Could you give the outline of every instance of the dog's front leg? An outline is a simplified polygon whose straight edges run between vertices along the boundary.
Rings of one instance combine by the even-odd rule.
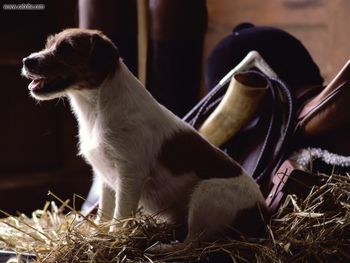
[[[102,186],[99,202],[99,207],[97,221],[100,222],[106,222],[112,220],[115,209],[115,191],[109,187],[109,186],[104,183],[102,183],[101,188]]]
[[[142,190],[143,184],[143,180],[139,177],[130,177],[131,174],[128,174],[128,178],[123,178],[120,183],[120,187],[116,193],[116,202],[115,200],[116,207],[114,213],[114,219],[121,219],[129,217],[134,214],[137,210]]]

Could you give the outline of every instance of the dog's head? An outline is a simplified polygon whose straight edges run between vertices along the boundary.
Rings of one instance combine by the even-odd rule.
[[[65,95],[68,89],[93,89],[98,87],[103,81],[114,73],[118,64],[119,54],[114,44],[104,35],[99,31],[95,30],[77,29],[67,29],[57,34],[48,37],[45,48],[41,51],[34,53],[23,59],[22,75],[32,80],[28,87],[32,96],[37,99],[42,100],[46,100],[56,98]]]

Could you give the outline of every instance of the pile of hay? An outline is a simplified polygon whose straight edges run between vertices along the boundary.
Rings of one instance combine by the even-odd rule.
[[[158,221],[156,216],[149,216],[139,213],[132,218],[120,222],[123,226],[112,232],[108,231],[109,225],[98,226],[94,224],[91,218],[85,218],[66,202],[56,197],[61,204],[59,208],[53,203],[47,204],[43,210],[35,211],[30,219],[23,215],[16,217],[8,217],[0,221],[0,249],[8,249],[18,252],[27,252],[35,254],[38,262],[190,262],[209,262],[236,262],[350,262],[350,176],[330,176],[320,175],[326,178],[325,184],[312,188],[308,196],[302,200],[290,194],[267,226],[269,234],[269,238],[256,240],[242,237],[241,240],[224,239],[213,243],[203,243],[201,248],[160,254],[152,252],[152,247],[158,244],[172,241],[174,226],[170,226]],[[67,215],[63,212],[67,207],[70,211]]]

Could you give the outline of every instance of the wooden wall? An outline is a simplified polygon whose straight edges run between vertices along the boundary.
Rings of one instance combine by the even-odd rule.
[[[345,63],[350,57],[350,50],[349,46],[350,34],[350,18],[349,14],[350,6],[350,1],[346,0],[237,0],[207,0],[207,5],[209,16],[209,23],[207,36],[205,44],[205,49],[204,60],[207,57],[209,52],[218,41],[231,32],[232,28],[237,24],[244,21],[255,23],[257,25],[266,25],[279,27],[291,33],[303,42],[320,68],[322,74],[325,78],[327,82]]]

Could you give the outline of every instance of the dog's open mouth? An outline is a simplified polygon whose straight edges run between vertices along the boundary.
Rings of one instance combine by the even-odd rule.
[[[72,81],[70,78],[62,79],[49,80],[45,78],[35,78],[29,83],[28,88],[31,92],[38,93],[45,93],[59,91],[64,89],[72,83]]]
[[[44,81],[46,80],[42,79],[33,79],[28,86],[28,88],[31,92],[32,91],[40,90],[44,84]]]

